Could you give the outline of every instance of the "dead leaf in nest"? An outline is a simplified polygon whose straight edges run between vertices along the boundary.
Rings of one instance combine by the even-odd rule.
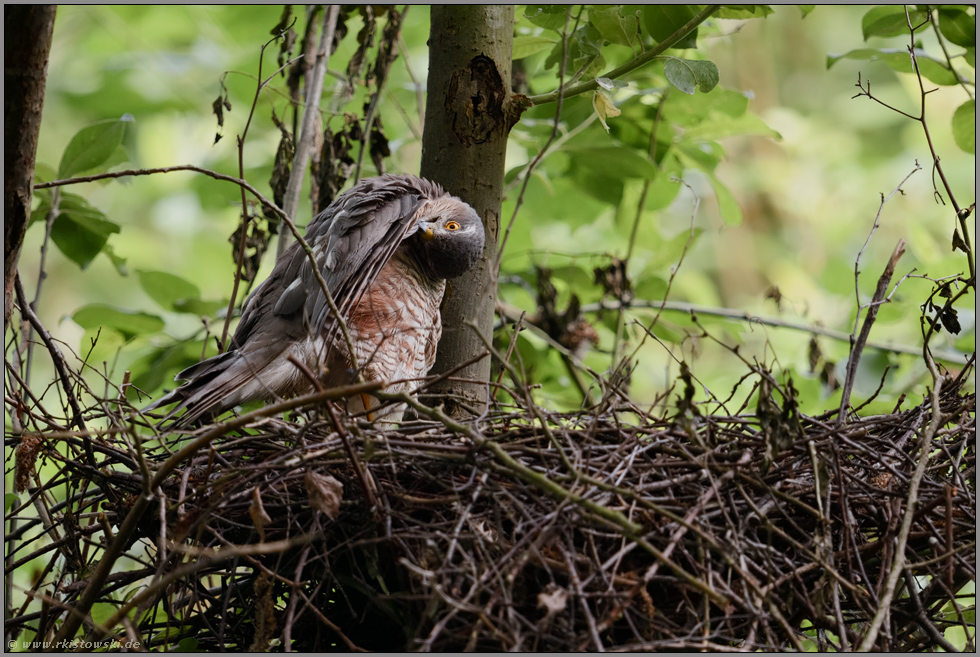
[[[332,520],[336,520],[340,512],[340,504],[342,499],[343,485],[336,479],[329,475],[324,475],[308,470],[305,476],[304,482],[309,497],[310,505],[315,509],[322,512]]]
[[[31,477],[35,474],[35,464],[39,449],[43,441],[40,435],[26,433],[21,437],[21,441],[16,450],[15,475],[14,474],[15,491],[19,493],[27,490],[30,486]]]
[[[488,527],[485,519],[481,519],[477,521],[470,521],[470,525],[472,529],[488,542],[492,543],[496,543],[496,532],[493,527]]]
[[[254,524],[259,534],[260,542],[264,541],[265,536],[264,531],[265,526],[273,521],[264,508],[259,489],[256,485],[252,492],[252,499],[249,508],[249,513]]]
[[[892,477],[891,473],[886,472],[882,472],[875,475],[871,478],[871,484],[881,489],[886,489],[890,482]]]
[[[565,589],[557,588],[550,593],[542,592],[537,595],[538,607],[546,609],[546,619],[554,615],[563,611],[566,607],[568,597],[568,593]]]

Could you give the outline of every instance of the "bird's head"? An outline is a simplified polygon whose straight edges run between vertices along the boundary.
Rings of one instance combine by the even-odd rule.
[[[415,237],[417,241],[419,258],[432,277],[438,279],[450,279],[462,275],[476,264],[484,250],[485,236],[482,221],[472,207],[457,198],[447,196],[429,201],[420,211]]]

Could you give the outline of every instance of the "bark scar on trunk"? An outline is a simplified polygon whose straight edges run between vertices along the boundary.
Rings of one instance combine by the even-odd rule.
[[[505,104],[507,100],[507,93],[501,76],[494,61],[481,53],[472,59],[467,67],[454,71],[448,86],[446,98],[446,108],[451,118],[452,130],[462,145],[466,147],[487,142],[495,132],[506,133],[510,126],[505,120]]]

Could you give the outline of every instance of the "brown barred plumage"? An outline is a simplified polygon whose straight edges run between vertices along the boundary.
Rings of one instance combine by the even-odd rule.
[[[431,369],[442,330],[439,308],[447,279],[463,274],[480,258],[485,240],[482,221],[470,206],[445,192],[439,185],[411,175],[389,175],[363,180],[338,198],[308,225],[306,239],[314,253],[317,266],[351,333],[358,367],[364,380],[393,382],[384,388],[391,392],[409,389]],[[287,358],[292,354],[318,375],[326,388],[349,383],[357,378],[347,347],[308,257],[299,244],[293,244],[278,260],[270,277],[256,288],[246,302],[229,350],[180,372],[176,379],[187,381],[145,410],[178,403],[164,418],[181,427],[211,418],[239,404],[258,399],[268,401],[313,391],[312,383]],[[353,401],[349,410],[363,408],[358,399]],[[396,421],[400,410],[387,418]]]

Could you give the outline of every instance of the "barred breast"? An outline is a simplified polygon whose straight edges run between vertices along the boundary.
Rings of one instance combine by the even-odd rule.
[[[440,307],[446,285],[444,280],[434,281],[425,277],[397,252],[384,267],[349,317],[348,323],[355,349],[357,365],[366,381],[391,381],[386,392],[398,392],[416,387],[435,362],[437,344],[442,334]],[[350,411],[358,411],[356,399]],[[402,413],[397,409],[391,415]]]

